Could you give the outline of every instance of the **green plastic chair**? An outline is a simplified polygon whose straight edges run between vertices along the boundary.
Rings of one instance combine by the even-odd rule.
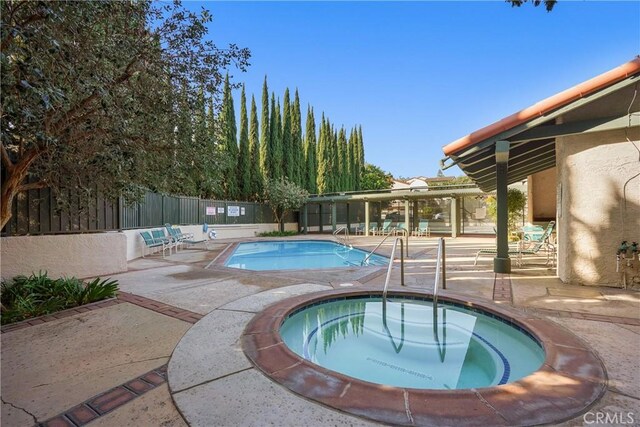
[[[428,220],[424,220],[420,219],[418,227],[417,226],[413,233],[414,235],[419,237],[424,235],[426,237],[430,237],[430,233],[429,222]]]

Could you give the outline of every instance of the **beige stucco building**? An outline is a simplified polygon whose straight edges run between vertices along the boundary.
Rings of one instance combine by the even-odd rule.
[[[443,148],[449,162],[457,165],[484,190],[500,190],[501,185],[528,178],[529,211],[527,219],[531,222],[557,221],[557,274],[564,282],[576,284],[640,287],[640,263],[629,248],[626,257],[617,262],[616,253],[622,241],[640,242],[640,56],[631,61],[574,87],[553,96],[449,144]]]

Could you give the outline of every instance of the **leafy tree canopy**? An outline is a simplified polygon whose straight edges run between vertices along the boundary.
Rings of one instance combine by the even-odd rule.
[[[508,225],[508,230],[511,232],[515,231],[518,227],[518,221],[522,219],[523,212],[527,201],[526,194],[517,188],[509,188],[507,192]],[[495,221],[497,220],[497,200],[495,196],[489,196],[487,199],[487,212],[491,218]]]
[[[0,109],[2,146],[2,189],[0,215],[0,228],[10,219],[12,200],[21,191],[49,187],[59,194],[61,189],[73,189],[78,195],[98,190],[107,197],[136,197],[141,185],[158,190],[170,190],[167,170],[177,162],[192,161],[174,150],[175,89],[179,88],[189,105],[197,104],[199,88],[217,101],[224,70],[233,65],[243,70],[248,66],[249,51],[232,44],[223,49],[204,39],[211,16],[208,11],[193,13],[183,8],[178,0],[170,3],[146,1],[39,2],[22,0],[6,0],[1,3],[0,64],[2,69]]]
[[[286,213],[292,210],[300,208],[308,198],[309,194],[306,190],[300,187],[286,178],[278,179],[267,179],[265,183],[264,198],[270,205],[273,211],[277,223],[278,221],[282,232],[284,225],[283,221]]]
[[[460,176],[458,177],[454,177],[449,180],[445,181],[442,181],[438,182],[438,181],[430,183],[429,186],[433,187],[444,186],[458,185],[465,184],[470,184],[474,182],[467,176]]]
[[[531,3],[536,7],[542,4],[544,4],[546,11],[549,12],[552,10],[557,2],[557,0],[531,0]],[[504,0],[508,3],[511,3],[512,7],[519,7],[523,5],[525,3],[529,1],[530,0]]]
[[[393,184],[393,178],[391,174],[372,164],[366,163],[362,172],[361,179],[361,190],[379,190],[390,189]]]

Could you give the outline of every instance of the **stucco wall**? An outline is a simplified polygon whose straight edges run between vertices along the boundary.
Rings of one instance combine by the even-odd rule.
[[[236,225],[209,225],[209,230],[215,229],[217,234],[217,239],[240,238],[254,237],[260,233],[274,231],[278,230],[278,224],[241,224]],[[123,233],[126,237],[126,260],[132,260],[142,256],[143,240],[139,233],[142,231],[156,229],[164,229],[164,227],[154,227],[146,229],[125,230]],[[200,240],[208,238],[202,230],[202,224],[196,225],[178,226],[184,234],[189,233],[194,234],[194,240]],[[297,223],[285,223],[285,230],[290,231],[297,231]]]
[[[29,275],[33,272],[44,271],[48,272],[49,277],[55,278],[65,276],[82,278],[109,275],[127,270],[126,248],[127,240],[123,233],[113,232],[107,233],[59,235],[4,237],[0,239],[1,269],[0,275],[4,278],[11,278],[19,274]]]
[[[556,205],[557,171],[555,167],[535,174],[528,177],[528,220],[531,224],[537,221],[546,221],[555,219],[556,215]]]
[[[563,281],[578,284],[619,286],[622,276],[616,272],[616,250],[622,240],[640,241],[640,177],[629,180],[640,171],[637,149],[626,139],[625,131],[610,131],[559,138],[556,145],[558,180],[560,184],[560,206],[558,212],[558,274]],[[632,128],[627,135],[638,143],[640,139],[640,129]],[[626,207],[623,192],[626,183]],[[636,260],[636,273],[638,264]]]

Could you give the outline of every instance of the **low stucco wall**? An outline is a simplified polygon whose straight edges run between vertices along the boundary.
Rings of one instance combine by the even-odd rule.
[[[65,276],[83,278],[119,273],[127,270],[127,261],[126,256],[127,238],[123,233],[115,232],[105,233],[57,235],[4,237],[0,239],[1,267],[1,277],[8,279],[20,274],[27,275],[41,271],[47,271],[49,276],[53,278]]]
[[[627,141],[625,131],[610,131],[585,135],[557,138],[556,153],[558,169],[558,246],[558,276],[565,282],[577,284],[619,286],[622,282],[622,275],[616,271],[616,251],[622,240],[640,241],[640,176],[632,178],[640,172],[637,149]],[[636,141],[640,140],[640,129],[634,128],[628,131],[629,137]],[[634,269],[629,271],[638,274],[638,260]]]
[[[217,239],[242,238],[254,237],[258,234],[278,230],[278,224],[229,224],[227,225],[209,225],[209,230],[213,229],[216,231]],[[129,230],[122,231],[126,238],[126,257],[127,261],[141,257],[144,243],[139,232],[156,229],[161,229],[166,232],[164,227],[152,227],[152,228]],[[179,227],[183,233],[192,233],[194,236],[194,240],[199,240],[208,239],[207,235],[203,231],[203,225],[200,224],[196,225],[180,225]],[[285,223],[285,231],[297,231],[298,223]]]

